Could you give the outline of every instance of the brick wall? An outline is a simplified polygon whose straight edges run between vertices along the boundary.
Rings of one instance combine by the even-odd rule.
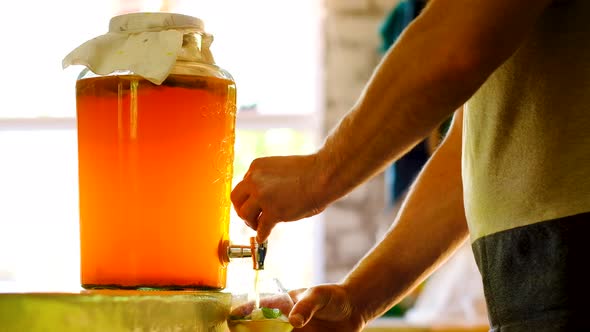
[[[330,131],[355,102],[380,59],[379,49],[380,43],[379,28],[385,17],[395,6],[399,0],[325,0],[325,82],[326,110],[324,126],[326,133]],[[326,231],[326,281],[333,282],[340,280],[376,242],[391,221],[391,213],[386,213],[384,205],[384,191],[383,176],[378,176],[334,204],[324,212]]]

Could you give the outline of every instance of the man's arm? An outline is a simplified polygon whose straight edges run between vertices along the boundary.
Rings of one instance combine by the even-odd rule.
[[[265,240],[277,222],[297,220],[320,212],[330,203],[343,196],[391,163],[420,141],[472,95],[495,69],[514,53],[551,0],[432,0],[422,13],[405,31],[379,65],[358,102],[329,136],[318,153],[308,156],[269,157],[255,160],[244,178],[232,192],[232,201],[238,214],[251,227],[257,230],[259,241]]]
[[[308,292],[307,297],[298,302],[291,313],[291,317],[302,316],[305,322],[314,317],[305,331],[316,331],[313,325],[326,326],[326,321],[338,320],[349,323],[356,327],[359,321],[365,323],[379,316],[400,300],[452,254],[467,238],[468,232],[464,211],[461,171],[462,125],[462,110],[455,115],[449,134],[427,163],[411,188],[394,224],[384,238],[355,268],[346,278],[342,284],[343,291],[337,291],[337,286],[321,286]],[[297,318],[291,322],[296,324],[302,320]],[[339,317],[343,312],[349,316]],[[338,296],[339,292],[346,295]]]
[[[378,67],[357,103],[327,139],[318,156],[322,168],[320,188],[330,188],[319,192],[328,203],[341,197],[400,157],[426,136],[455,110],[465,103],[497,67],[513,54],[551,0],[432,0],[422,13],[406,30]]]
[[[350,293],[354,308],[362,308],[362,315],[365,320],[370,320],[382,314],[392,305],[400,301],[410,291],[421,282],[455,251],[468,238],[468,230],[464,211],[461,169],[462,127],[462,109],[456,113],[449,134],[418,176],[400,210],[394,224],[381,242],[361,262],[349,275],[343,285]]]

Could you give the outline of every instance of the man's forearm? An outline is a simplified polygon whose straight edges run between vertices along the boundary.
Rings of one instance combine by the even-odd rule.
[[[377,68],[358,102],[330,135],[317,155],[322,167],[319,184],[319,205],[325,205],[339,198],[380,171],[387,165],[398,158],[420,141],[472,95],[494,70],[513,53],[550,0],[432,0],[422,15],[411,24]]]
[[[344,282],[344,286],[348,289],[354,306],[367,321],[380,315],[392,305],[399,301],[415,286],[423,280],[454,251],[467,238],[468,234],[464,211],[461,172],[461,129],[462,113],[458,112],[449,135],[427,164],[417,179],[398,215],[396,222],[379,245],[374,248],[349,275]]]

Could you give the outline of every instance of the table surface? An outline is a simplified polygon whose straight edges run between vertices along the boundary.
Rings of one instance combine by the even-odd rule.
[[[102,290],[98,291],[82,291],[78,293],[0,293],[0,332],[25,331],[29,332],[46,331],[74,332],[83,331],[93,332],[162,331],[178,332],[191,331],[223,332],[227,330],[226,320],[229,314],[232,297],[230,293],[218,292],[168,291],[115,291]]]
[[[228,332],[226,321],[231,307],[232,294],[225,292],[185,291],[139,291],[97,290],[90,291],[51,293],[36,292],[24,293],[0,293],[0,332],[39,332],[43,331],[78,332],[185,332]],[[364,331],[373,332],[487,332],[487,326],[431,326],[410,324],[402,319],[381,319],[371,323]]]

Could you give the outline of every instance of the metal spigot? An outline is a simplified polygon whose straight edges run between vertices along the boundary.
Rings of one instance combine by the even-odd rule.
[[[267,245],[268,245],[267,241],[262,242],[264,243],[258,243],[255,238],[256,237],[251,237],[250,240],[250,245],[253,249],[252,248],[253,269],[256,270],[262,270],[264,269],[264,265],[267,249]]]
[[[227,244],[227,250],[225,254],[224,261],[229,262],[230,259],[239,258],[252,257],[253,265],[253,270],[263,270],[267,249],[268,242],[258,243],[254,237],[250,237],[250,246],[243,245],[239,245]]]

